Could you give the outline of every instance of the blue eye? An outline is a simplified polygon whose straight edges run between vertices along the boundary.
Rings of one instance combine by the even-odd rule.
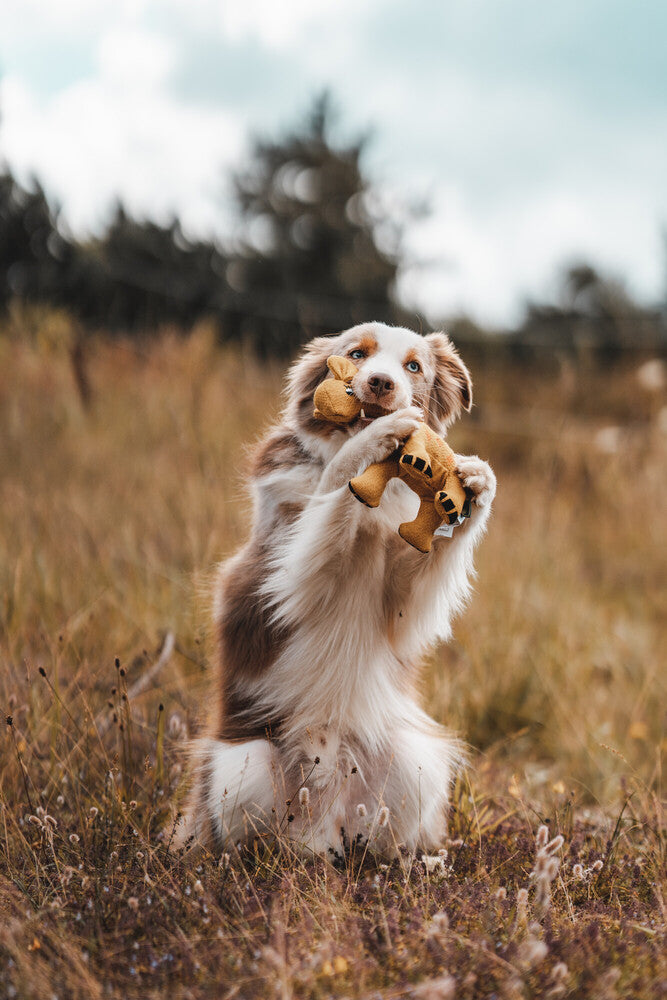
[[[349,353],[349,357],[352,359],[361,359],[365,357],[365,352],[360,349],[356,349]]]
[[[408,371],[412,373],[416,373],[420,372],[421,368],[418,362],[413,360],[406,363],[405,367]]]

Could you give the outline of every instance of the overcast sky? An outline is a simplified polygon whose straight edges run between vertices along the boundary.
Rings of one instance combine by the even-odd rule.
[[[33,171],[62,203],[67,220],[78,233],[96,229],[107,216],[114,195],[120,195],[134,212],[164,218],[177,211],[189,232],[223,232],[230,219],[223,200],[222,167],[241,163],[249,133],[268,130],[274,134],[300,119],[317,89],[331,86],[349,131],[372,125],[376,136],[366,164],[390,200],[427,196],[434,211],[409,234],[409,253],[423,264],[405,273],[401,291],[410,304],[436,317],[461,310],[499,326],[518,317],[525,296],[548,297],[554,290],[556,269],[569,260],[585,258],[625,280],[636,295],[653,302],[663,294],[667,265],[660,231],[667,225],[667,4],[664,0],[457,0],[100,0],[1,0],[0,11],[0,154],[24,180]]]

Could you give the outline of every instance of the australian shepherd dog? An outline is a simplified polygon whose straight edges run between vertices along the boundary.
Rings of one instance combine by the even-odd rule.
[[[361,504],[348,487],[349,480],[396,450],[423,419],[440,434],[472,403],[472,378],[449,339],[442,332],[425,335],[373,321],[309,343],[289,372],[283,416],[255,449],[249,469],[254,511],[249,541],[219,569],[214,596],[218,685],[207,732],[193,743],[193,786],[176,834],[179,845],[201,844],[220,852],[259,837],[278,837],[300,852],[333,855],[361,840],[388,856],[399,850],[435,850],[444,840],[450,784],[461,758],[460,743],[421,709],[416,692],[418,666],[426,652],[451,635],[451,622],[469,597],[474,550],[486,527],[497,484],[491,467],[476,456],[458,456],[458,472],[472,499],[470,518],[455,528],[452,537],[435,537],[430,553],[421,553],[400,538],[397,525],[415,516],[419,498],[399,479],[390,483],[377,510]],[[329,375],[326,362],[330,354],[350,357],[359,369],[351,385],[362,405],[385,414],[372,420],[362,413],[352,426],[342,427],[313,418],[313,390]]]

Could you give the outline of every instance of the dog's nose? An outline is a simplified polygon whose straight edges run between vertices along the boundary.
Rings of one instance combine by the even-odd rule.
[[[378,396],[391,391],[395,388],[395,382],[387,373],[376,373],[368,377],[368,386],[375,395]]]

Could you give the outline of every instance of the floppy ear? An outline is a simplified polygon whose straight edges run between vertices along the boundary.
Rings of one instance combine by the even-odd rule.
[[[284,415],[289,419],[300,419],[304,421],[312,418],[312,399],[315,389],[329,374],[327,361],[336,345],[336,337],[317,337],[310,342],[290,368],[287,377],[286,392],[288,400]]]
[[[333,376],[337,379],[342,381],[346,381],[354,377],[358,370],[357,368],[349,358],[334,356],[330,356],[327,361],[327,365]]]
[[[428,405],[428,423],[436,429],[444,430],[460,415],[462,408],[469,412],[472,407],[472,382],[468,370],[448,337],[444,333],[438,332],[426,336],[425,340],[431,350],[435,371],[435,378]]]

